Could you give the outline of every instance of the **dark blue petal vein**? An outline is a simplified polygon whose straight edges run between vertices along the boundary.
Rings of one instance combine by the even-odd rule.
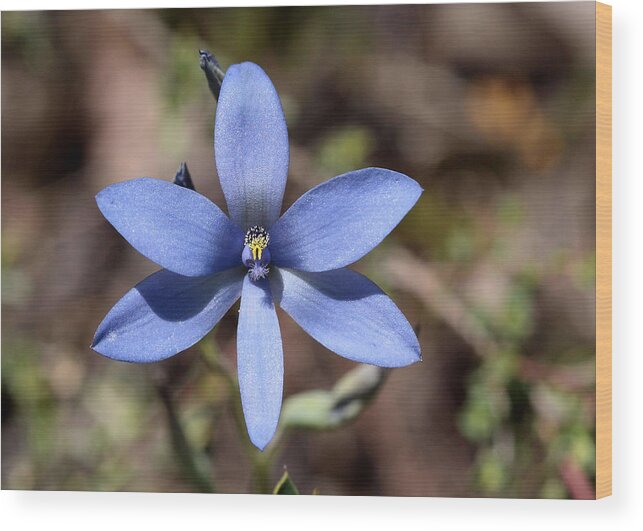
[[[281,409],[283,386],[283,355],[280,329],[268,281],[265,279],[254,282],[246,275],[243,287],[237,334],[238,377],[244,415],[251,442],[261,450],[270,442],[276,430]]]
[[[196,192],[165,181],[148,178],[142,178],[114,184],[102,190],[96,197],[97,204],[105,217],[125,239],[143,255],[170,271],[187,276],[201,276],[215,273],[239,265],[243,244],[243,234],[214,203]]]
[[[166,270],[161,270],[149,276],[128,292],[110,311],[98,327],[92,346],[94,350],[107,357],[121,361],[136,362],[152,362],[162,360],[190,347],[210,331],[240,296],[245,269],[237,268],[206,277],[185,277]]]
[[[348,269],[316,273],[302,272],[279,268],[274,268],[272,284],[275,300],[305,331],[328,349],[353,361],[385,367],[402,367],[421,360],[418,340],[410,324],[392,300],[375,284],[363,275]]]
[[[371,250],[387,236],[413,206],[423,191],[416,181],[405,175],[394,171],[377,168],[367,168],[338,176],[313,188],[298,199],[270,230],[272,260],[275,265],[307,271],[323,271],[337,269],[353,263]]]
[[[258,65],[248,62],[231,66],[227,71],[222,86],[216,113],[214,143],[216,164],[222,188],[226,198],[230,217],[245,230],[254,225],[269,227],[279,218],[287,176],[289,159],[288,132],[279,97],[272,83],[266,74]]]

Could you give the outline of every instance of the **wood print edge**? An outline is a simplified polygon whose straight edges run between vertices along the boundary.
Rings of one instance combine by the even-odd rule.
[[[596,2],[596,9],[596,499],[612,495],[612,253],[612,221],[611,217],[612,191],[612,12],[611,6]]]

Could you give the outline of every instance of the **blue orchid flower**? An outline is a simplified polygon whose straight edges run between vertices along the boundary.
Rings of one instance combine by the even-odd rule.
[[[253,444],[263,451],[274,435],[280,415],[283,385],[283,357],[281,333],[275,308],[277,304],[313,338],[332,351],[353,361],[387,367],[401,367],[420,361],[420,347],[412,327],[391,299],[372,281],[345,266],[357,261],[382,241],[414,205],[423,191],[416,181],[398,172],[372,167],[340,175],[309,190],[280,217],[289,161],[288,133],[278,94],[266,73],[258,65],[247,62],[229,67],[222,84],[216,114],[214,138],[216,165],[228,208],[229,217],[213,203],[192,189],[151,178],[134,179],[108,186],[95,197],[102,214],[133,247],[163,268],[132,288],[109,312],[95,333],[92,348],[108,358],[130,362],[157,362],[193,346],[211,330],[237,300],[241,298],[237,334],[238,381],[248,433]]]

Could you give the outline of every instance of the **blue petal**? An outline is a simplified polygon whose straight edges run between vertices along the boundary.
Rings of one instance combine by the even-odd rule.
[[[240,296],[244,269],[238,267],[209,277],[185,277],[166,270],[161,270],[149,276],[128,292],[111,310],[99,326],[94,338],[92,348],[104,356],[121,361],[136,362],[152,362],[162,360],[190,347],[210,331]]]
[[[158,179],[142,178],[122,182],[106,187],[96,197],[97,205],[105,217],[128,242],[142,254],[166,269],[182,275],[201,276],[212,274],[241,264],[244,233],[232,223],[218,207],[206,198],[194,191]]]
[[[406,175],[394,171],[376,168],[368,168],[338,176],[312,189],[299,198],[270,230],[272,260],[275,265],[307,271],[325,271],[343,267],[356,261],[375,247],[402,219],[417,201],[423,191],[418,183]]]
[[[281,408],[283,385],[283,353],[279,325],[269,285],[266,279],[254,282],[246,275],[243,287],[237,334],[238,377],[243,409],[249,435],[253,444],[262,451],[270,441],[276,430]]]
[[[304,272],[274,268],[272,285],[276,301],[306,332],[331,351],[354,361],[385,367],[402,367],[421,360],[420,347],[416,336],[410,324],[391,299],[375,284],[364,276],[354,271],[346,269],[317,273]]]
[[[245,230],[256,224],[268,229],[279,217],[288,170],[289,156],[288,135],[284,116],[278,95],[270,79],[258,65],[247,62],[231,66],[225,75],[217,107],[214,140],[216,165],[231,218]]]

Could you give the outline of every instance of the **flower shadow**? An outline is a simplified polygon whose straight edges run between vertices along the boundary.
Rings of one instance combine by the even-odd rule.
[[[284,268],[287,273],[293,275],[307,284],[314,287],[319,292],[328,298],[339,301],[354,301],[381,294],[382,290],[374,283],[365,277],[352,270],[345,268],[322,272],[305,272]],[[274,268],[271,285],[273,297],[276,304],[280,304],[283,295],[284,283],[282,272],[278,268]]]
[[[166,270],[162,270],[148,277],[135,287],[152,311],[162,320],[179,322],[185,321],[199,314],[213,302],[218,291],[224,289],[232,275],[238,275],[238,271],[234,269],[218,274],[200,277],[189,277],[176,274]]]

